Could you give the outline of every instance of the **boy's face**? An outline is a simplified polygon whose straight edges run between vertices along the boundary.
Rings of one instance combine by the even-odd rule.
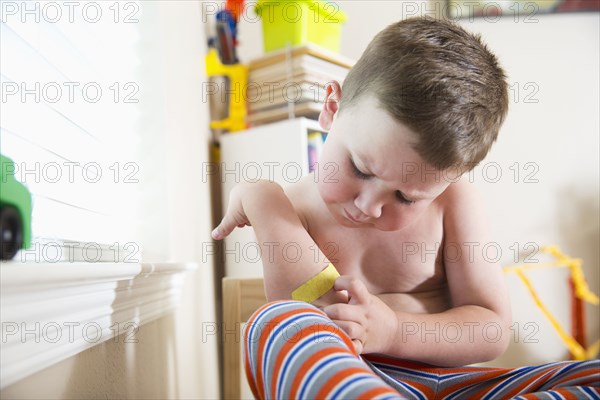
[[[426,208],[448,187],[449,183],[440,172],[423,162],[421,158],[413,149],[416,137],[410,129],[393,119],[387,112],[380,108],[376,99],[370,96],[362,98],[352,108],[343,110],[341,114],[336,110],[329,127],[329,133],[318,164],[317,174],[319,193],[333,216],[340,224],[349,227],[371,227],[384,231],[393,231],[402,229],[417,220]]]

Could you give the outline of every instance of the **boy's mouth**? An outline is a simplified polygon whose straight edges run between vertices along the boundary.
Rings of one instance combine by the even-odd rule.
[[[357,224],[359,224],[363,223],[363,222],[355,218],[344,208],[344,212],[347,218],[348,219]]]

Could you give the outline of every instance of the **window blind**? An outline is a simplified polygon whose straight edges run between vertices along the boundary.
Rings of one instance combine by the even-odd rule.
[[[16,178],[27,186],[33,197],[32,232],[32,247],[15,255],[14,261],[56,262],[61,261],[141,261],[141,249],[137,237],[140,172],[138,153],[140,140],[139,117],[140,86],[137,79],[140,64],[137,46],[140,38],[139,25],[142,11],[139,1],[91,2],[1,1],[0,61],[1,106],[0,115],[0,152],[14,161]]]

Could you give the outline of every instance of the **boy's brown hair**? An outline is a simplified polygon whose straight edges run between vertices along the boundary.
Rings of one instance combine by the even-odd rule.
[[[484,158],[497,136],[508,109],[508,94],[506,76],[497,59],[488,49],[479,36],[467,32],[455,23],[425,17],[407,19],[390,25],[374,38],[344,81],[340,105],[340,112],[353,105],[364,95],[372,95],[389,114],[415,132],[420,137],[414,148],[425,162],[441,170],[451,167],[469,171]]]

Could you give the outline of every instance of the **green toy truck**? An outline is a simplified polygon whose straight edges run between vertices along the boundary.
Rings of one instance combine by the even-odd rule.
[[[31,225],[32,203],[31,195],[27,188],[15,179],[16,168],[12,160],[0,154],[0,256],[1,260],[11,260],[19,250],[29,248],[31,244]]]

